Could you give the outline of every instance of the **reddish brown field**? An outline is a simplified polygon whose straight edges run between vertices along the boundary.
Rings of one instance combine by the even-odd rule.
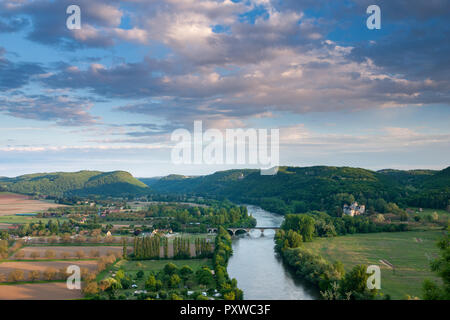
[[[0,216],[11,215],[22,213],[33,213],[39,211],[45,210],[49,208],[59,207],[64,206],[57,204],[43,201],[35,200],[31,199],[29,196],[9,193],[0,193]]]
[[[84,252],[84,258],[99,258],[95,257],[93,251],[97,251],[99,254],[99,256],[105,256],[114,253],[114,254],[123,252],[123,247],[101,246],[54,246],[42,247],[38,247],[25,247],[21,249],[13,256],[9,259],[18,259],[17,256],[19,252],[24,254],[24,257],[19,259],[22,260],[27,259],[36,260],[31,257],[31,253],[35,252],[39,253],[39,259],[46,259],[45,254],[47,250],[53,251],[56,255],[52,259],[63,259],[63,253],[69,253],[69,259],[73,259],[78,251]]]
[[[0,285],[0,300],[67,300],[78,299],[82,298],[81,290],[71,290],[67,289],[65,282],[57,283],[30,284],[14,285]]]
[[[11,224],[8,224],[0,223],[0,230],[8,229],[10,225]]]
[[[9,261],[0,263],[0,274],[4,274],[6,277],[12,270],[20,270],[24,271],[26,278],[28,271],[44,271],[48,268],[54,268],[58,270],[62,268],[66,268],[71,265],[76,265],[82,268],[86,268],[94,272],[97,268],[97,261],[92,260],[90,261],[31,261],[21,262]]]

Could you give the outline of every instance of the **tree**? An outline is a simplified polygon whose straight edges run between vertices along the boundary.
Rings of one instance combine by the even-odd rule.
[[[34,252],[31,252],[30,256],[32,259],[36,259],[40,257],[42,255],[38,252],[36,251],[32,251]]]
[[[75,256],[79,259],[81,259],[85,256],[85,252],[81,250],[78,250],[75,255],[77,255]]]
[[[47,268],[44,272],[43,274],[45,279],[49,281],[51,280],[55,280],[55,278],[57,274],[57,270],[53,268]]]
[[[98,293],[99,292],[99,288],[97,283],[94,281],[87,283],[83,290],[83,293],[86,295],[94,295]]]
[[[154,275],[150,275],[148,279],[146,280],[145,285],[146,289],[150,290],[151,291],[157,291],[161,289],[162,285],[161,281],[156,279]]]
[[[62,251],[60,255],[62,259],[68,259],[70,257],[70,253],[65,251]]]
[[[342,281],[342,295],[348,295],[351,293],[352,297],[356,299],[361,299],[362,296],[365,299],[370,299],[376,293],[375,289],[370,292],[367,289],[367,279],[369,278],[369,274],[367,274],[367,266],[363,265],[357,265],[348,273],[347,273]]]
[[[224,294],[224,299],[227,300],[235,300],[235,292],[233,291],[231,291]]]
[[[24,279],[24,272],[21,270],[16,270],[18,269],[11,271],[8,277],[8,280],[12,282],[16,282],[23,281]]]
[[[204,285],[209,286],[213,284],[214,282],[214,277],[211,272],[211,270],[207,267],[203,267],[196,272],[196,276],[198,283]]]
[[[184,266],[180,269],[180,275],[185,279],[190,276],[194,272],[190,266],[186,265]]]
[[[177,266],[176,265],[172,263],[169,263],[165,265],[164,269],[164,273],[168,275],[172,275],[176,273],[178,270]]]
[[[107,291],[114,292],[117,290],[122,289],[121,283],[115,279],[113,278],[108,278],[106,279],[101,281],[100,283],[100,287],[103,291]]]
[[[315,219],[309,216],[303,215],[302,219],[300,221],[300,234],[302,235],[304,243],[305,242],[312,241],[315,229]]]
[[[99,250],[95,250],[93,249],[91,250],[90,251],[90,256],[93,257],[99,257],[100,255],[100,254]]]
[[[169,282],[169,286],[172,288],[178,288],[181,282],[181,278],[176,274],[173,274],[170,278]]]
[[[129,289],[132,285],[132,281],[129,277],[125,276],[125,277],[121,279],[120,283],[121,283],[123,289]]]
[[[172,293],[170,297],[171,300],[183,300],[182,297],[181,297],[174,293]]]
[[[49,259],[51,259],[55,257],[56,255],[54,250],[46,250],[45,253],[45,257]]]
[[[136,278],[141,279],[143,278],[144,274],[143,270],[139,270],[136,275]]]
[[[296,248],[300,246],[302,244],[303,240],[302,236],[296,232],[292,230],[289,230],[287,235],[287,239],[289,244],[289,248]]]
[[[447,233],[443,239],[439,241],[437,245],[440,250],[440,257],[431,262],[431,267],[432,271],[436,272],[438,276],[442,279],[443,283],[442,287],[435,283],[429,280],[426,280],[423,285],[424,298],[428,300],[450,300],[450,237]]]
[[[28,279],[31,281],[35,281],[39,279],[40,277],[40,272],[36,270],[33,270],[28,273]]]
[[[126,259],[128,255],[127,248],[127,238],[123,238],[125,239],[122,239],[123,247],[123,258]]]
[[[19,260],[23,259],[25,257],[25,253],[21,250],[19,251],[15,254],[15,258]]]
[[[116,278],[119,282],[120,281],[124,278],[125,278],[125,273],[123,269],[121,269],[117,271],[115,276],[115,280]]]
[[[66,280],[68,278],[69,274],[67,272],[67,268],[65,267],[61,267],[58,271],[58,275],[59,279]]]

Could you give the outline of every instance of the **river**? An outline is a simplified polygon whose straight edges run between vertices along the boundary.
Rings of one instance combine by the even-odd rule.
[[[244,298],[247,300],[259,299],[264,300],[313,300],[318,298],[318,292],[306,283],[294,278],[293,272],[285,266],[274,250],[274,236],[275,232],[271,230],[265,230],[263,237],[257,229],[248,234],[243,235],[233,239],[233,255],[230,259],[228,267],[228,272],[231,278],[236,278],[238,282],[238,287],[244,291]],[[248,206],[248,211],[257,219],[257,227],[271,227],[280,226],[283,221],[283,216],[268,212],[256,206]]]

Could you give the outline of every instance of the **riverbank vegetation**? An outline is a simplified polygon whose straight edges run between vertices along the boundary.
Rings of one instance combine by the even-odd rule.
[[[301,238],[296,232],[290,230],[285,234],[283,234],[284,230],[276,233],[276,250],[280,254],[287,265],[292,268],[298,277],[304,279],[317,287],[321,290],[322,298],[327,299],[339,300],[360,299],[365,300],[379,297],[377,290],[367,290],[366,283],[369,276],[365,271],[367,270],[367,265],[356,265],[347,274],[343,265],[340,261],[330,262],[319,254],[303,246]],[[297,240],[292,241],[293,238]]]
[[[426,279],[423,284],[423,289],[424,299],[431,300],[450,300],[450,238],[448,233],[438,242],[437,246],[439,249],[439,257],[431,261],[431,270],[436,273],[439,277],[441,281],[433,281],[429,279]]]
[[[332,217],[324,212],[313,211],[305,214],[288,214],[275,237],[276,249],[281,255],[286,263],[295,269],[296,274],[314,284],[321,289],[324,298],[342,299],[346,298],[357,299],[389,298],[400,299],[411,297],[422,297],[422,283],[426,277],[430,276],[436,279],[429,268],[429,260],[437,253],[434,245],[438,237],[447,228],[448,220],[437,217],[434,222],[429,219],[412,223],[399,219],[395,221],[386,221],[383,216]],[[381,265],[383,270],[383,286],[381,292],[370,292],[363,286],[349,286],[347,277],[351,274],[352,278],[359,274],[361,282],[369,276],[361,272],[363,265]],[[428,282],[428,289],[432,287]]]
[[[293,268],[298,276],[316,284],[323,292],[332,289],[334,282],[339,283],[343,278],[343,274],[352,270],[357,265],[378,265],[381,270],[381,288],[379,297],[395,299],[404,299],[413,298],[428,299],[432,294],[425,294],[422,288],[424,280],[428,279],[428,291],[433,293],[436,286],[440,287],[442,282],[430,268],[430,263],[439,253],[435,243],[442,237],[442,230],[357,234],[348,234],[344,236],[318,238],[313,241],[307,242],[300,241],[298,234],[294,236],[292,230],[285,233],[284,238],[279,237],[285,231],[281,231],[277,237],[277,250],[282,256],[284,261]],[[297,239],[296,242],[290,239]]]
[[[230,279],[227,270],[228,262],[233,252],[232,247],[232,242],[231,237],[227,231],[223,227],[219,227],[218,232],[215,243],[215,247],[213,259],[215,275],[216,275],[216,280],[220,291],[223,295],[226,300],[243,300],[243,291],[237,288],[237,283],[236,279]]]

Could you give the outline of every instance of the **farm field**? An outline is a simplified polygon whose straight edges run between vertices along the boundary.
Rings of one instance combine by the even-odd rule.
[[[34,200],[29,197],[30,196],[2,192],[0,195],[0,216],[8,216],[16,214],[25,213],[32,213],[52,208],[65,206],[46,201]]]
[[[5,230],[9,228],[11,226],[8,224],[4,223],[0,223],[0,230]]]
[[[21,284],[17,285],[0,285],[0,300],[71,300],[84,298],[80,290],[68,290],[65,282],[54,282],[52,283]]]
[[[436,258],[439,251],[435,244],[442,235],[442,231],[412,231],[410,232],[359,234],[328,238],[317,239],[312,242],[304,243],[305,247],[311,249],[316,253],[320,254],[331,262],[338,260],[343,263],[347,271],[357,264],[378,265],[381,269],[381,292],[390,295],[392,299],[405,299],[407,295],[422,298],[422,284],[424,279],[438,280],[438,279],[430,269],[430,260]],[[395,271],[388,265],[393,264]]]
[[[32,216],[26,216],[10,215],[6,215],[4,216],[0,216],[0,223],[1,225],[6,224],[4,225],[15,224],[22,224],[36,222],[43,221],[41,222],[46,223],[50,220],[63,222],[69,220],[66,218],[40,218]]]
[[[0,262],[0,274],[8,275],[11,271],[18,270],[22,270],[25,274],[30,271],[38,271],[42,272],[49,268],[53,268],[59,270],[63,268],[66,268],[71,265],[77,265],[81,268],[86,268],[94,272],[97,268],[97,261],[93,260],[77,260],[75,261],[10,261]],[[0,291],[2,288],[0,285]]]
[[[46,259],[46,252],[51,251],[54,253],[54,259],[72,258],[77,257],[81,250],[84,254],[84,258],[97,258],[100,256],[105,256],[111,254],[111,253],[115,254],[119,253],[120,255],[123,251],[123,248],[116,246],[33,246],[22,248],[13,255],[10,259],[14,260],[15,259],[29,259],[33,260],[40,259]],[[35,257],[31,256],[34,251],[39,256]]]

